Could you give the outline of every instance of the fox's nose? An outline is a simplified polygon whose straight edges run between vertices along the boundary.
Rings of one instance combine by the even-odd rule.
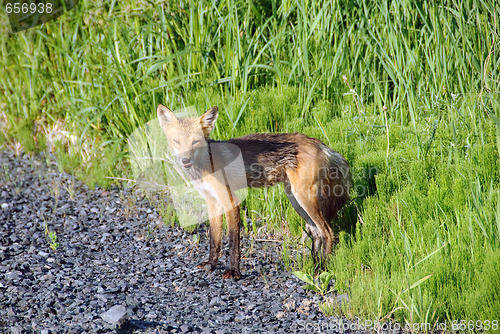
[[[181,160],[184,167],[184,168],[189,169],[192,165],[192,159],[190,158],[182,158],[182,160]]]

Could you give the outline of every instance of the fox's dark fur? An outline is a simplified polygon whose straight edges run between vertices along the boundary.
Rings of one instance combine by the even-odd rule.
[[[239,262],[240,258],[239,233],[240,227],[239,200],[233,192],[243,187],[268,187],[283,181],[285,187],[285,192],[295,209],[307,222],[307,229],[313,240],[312,252],[316,256],[330,254],[332,245],[335,239],[330,223],[349,198],[350,176],[349,167],[343,156],[331,149],[319,140],[299,133],[270,134],[258,133],[223,141],[211,140],[208,136],[215,124],[218,114],[217,107],[212,108],[199,118],[179,119],[166,107],[158,105],[159,120],[168,140],[180,163],[184,165],[184,170],[192,179],[194,184],[205,198],[210,216],[210,257],[200,265],[209,265],[212,270],[216,267],[221,249],[222,225],[222,213],[225,213],[229,231],[230,265],[223,278],[240,278]],[[243,158],[244,170],[227,168],[240,154]],[[216,171],[223,171],[222,176],[214,176]],[[230,180],[245,181],[241,184]]]

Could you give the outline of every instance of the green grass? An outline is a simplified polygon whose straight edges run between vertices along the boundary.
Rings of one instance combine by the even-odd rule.
[[[72,12],[42,26],[13,35],[0,35],[0,65],[4,70],[0,75],[0,145],[21,144],[25,151],[53,150],[62,169],[72,172],[91,186],[106,186],[115,181],[109,177],[133,178],[128,156],[127,138],[140,126],[155,117],[158,102],[176,109],[193,105],[201,112],[216,104],[222,111],[212,137],[223,139],[258,131],[276,132],[299,131],[319,138],[348,158],[354,178],[353,201],[338,224],[342,225],[340,241],[328,265],[339,293],[348,292],[351,301],[340,308],[326,304],[321,307],[327,313],[342,312],[346,316],[414,323],[465,320],[494,320],[500,318],[500,162],[500,39],[499,34],[500,6],[494,1],[352,1],[348,2],[304,0],[246,2],[238,0],[218,3],[202,2],[127,1],[82,1]],[[251,190],[244,205],[253,224],[244,228],[253,233],[263,224],[285,239],[285,246],[297,244],[304,224],[288,203],[281,188]],[[314,268],[299,244],[296,252],[283,251],[285,264],[310,273]],[[167,220],[175,218],[170,207],[163,209]]]

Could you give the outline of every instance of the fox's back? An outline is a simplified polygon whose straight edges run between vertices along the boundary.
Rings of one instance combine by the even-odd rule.
[[[239,149],[243,158],[248,185],[250,187],[264,187],[271,186],[283,181],[286,176],[286,171],[292,169],[296,169],[300,162],[298,157],[300,152],[304,156],[309,156],[310,159],[314,159],[321,155],[323,144],[319,139],[312,138],[300,133],[279,133],[275,134],[263,133],[255,133],[225,141],[225,143],[236,145]],[[209,140],[209,143],[222,143],[221,141],[217,141]]]

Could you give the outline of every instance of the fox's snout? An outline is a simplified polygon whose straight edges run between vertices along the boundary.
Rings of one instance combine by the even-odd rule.
[[[201,153],[205,148],[204,146],[199,146],[201,147],[183,147],[179,149],[174,151],[175,156],[178,162],[183,168],[188,169],[195,165],[199,164],[199,157]]]
[[[194,165],[199,165],[199,161],[200,157],[206,149],[205,145],[202,145],[194,147],[183,147],[173,151],[178,162],[182,167],[186,169],[190,169]]]
[[[192,165],[192,158],[190,157],[188,158],[184,157],[186,158],[182,158],[181,161],[183,165],[183,167],[189,169]]]

